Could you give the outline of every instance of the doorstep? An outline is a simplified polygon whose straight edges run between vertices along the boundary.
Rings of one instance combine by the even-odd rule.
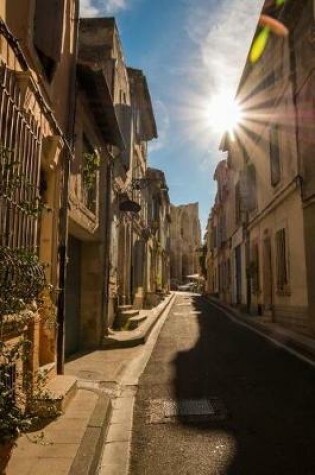
[[[147,340],[153,328],[165,309],[171,305],[175,298],[175,294],[174,293],[167,297],[157,306],[150,310],[146,310],[147,318],[136,328],[132,330],[120,331],[115,331],[111,330],[109,334],[103,338],[103,347],[107,349],[129,348],[144,344]]]

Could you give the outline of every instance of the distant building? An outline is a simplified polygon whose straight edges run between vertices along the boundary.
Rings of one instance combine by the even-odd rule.
[[[170,242],[171,256],[170,273],[171,283],[180,284],[187,281],[187,276],[199,273],[199,255],[201,243],[201,230],[199,218],[199,208],[198,203],[192,203],[190,204],[177,206],[171,205],[171,237]]]

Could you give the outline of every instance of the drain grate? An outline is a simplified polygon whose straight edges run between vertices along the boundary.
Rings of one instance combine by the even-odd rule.
[[[194,422],[206,422],[217,421],[225,419],[227,414],[224,404],[217,398],[210,398],[206,399],[185,399],[177,401],[172,399],[165,400],[161,399],[150,400],[147,416],[147,423],[152,424],[160,424],[174,422],[179,419]]]

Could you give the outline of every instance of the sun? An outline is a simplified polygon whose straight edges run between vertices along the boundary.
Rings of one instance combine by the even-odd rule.
[[[229,132],[232,137],[235,129],[242,119],[242,113],[240,105],[236,102],[230,94],[224,92],[220,92],[212,97],[208,105],[207,110],[207,120],[211,128],[215,131],[221,134],[225,132]]]

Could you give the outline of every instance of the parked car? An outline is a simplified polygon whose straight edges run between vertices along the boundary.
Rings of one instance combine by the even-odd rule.
[[[191,282],[181,285],[178,285],[177,290],[182,291],[192,292],[196,290],[196,284]]]

